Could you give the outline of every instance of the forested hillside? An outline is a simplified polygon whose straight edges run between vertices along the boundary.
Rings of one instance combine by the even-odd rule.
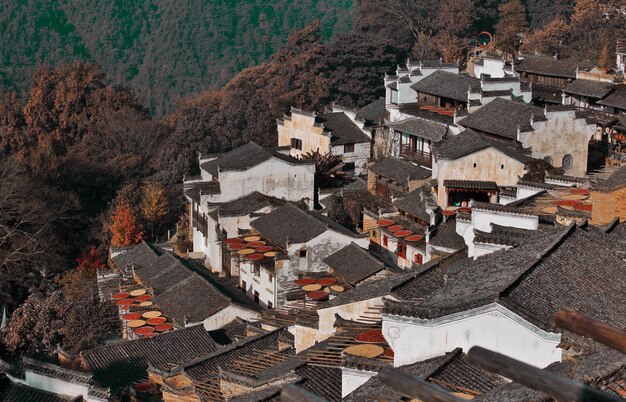
[[[149,106],[152,112],[160,115],[171,111],[179,99],[212,87],[216,88],[227,82],[236,72],[264,61],[284,44],[289,34],[316,20],[321,20],[323,37],[327,40],[334,34],[346,32],[350,29],[356,9],[353,0],[184,0],[177,1],[159,0],[108,1],[86,0],[16,0],[1,2],[0,7],[0,91],[13,90],[23,94],[27,88],[34,68],[42,64],[57,65],[61,62],[71,62],[77,59],[93,61],[99,64],[110,80],[131,87],[142,104]]]

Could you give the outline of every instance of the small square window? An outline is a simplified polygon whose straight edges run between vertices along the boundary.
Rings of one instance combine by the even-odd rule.
[[[388,237],[385,235],[383,235],[383,240],[382,238],[383,246],[388,247]]]
[[[345,144],[344,147],[344,153],[351,153],[355,151],[355,144],[353,143],[349,143],[351,144]]]
[[[307,250],[299,250],[299,257],[302,258],[306,258],[307,254]]]
[[[267,303],[267,307],[268,309],[272,309],[273,306],[272,302],[268,301]]]

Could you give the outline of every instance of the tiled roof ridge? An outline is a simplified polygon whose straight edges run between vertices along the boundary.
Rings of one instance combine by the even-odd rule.
[[[171,371],[172,374],[182,372],[187,369],[202,363],[220,355],[230,352],[239,348],[247,346],[250,344],[274,335],[279,336],[281,331],[285,331],[285,328],[278,328],[278,329],[262,334],[255,336],[242,339],[225,346],[207,355],[195,359],[183,365],[179,365]]]
[[[65,368],[57,365],[46,362],[40,361],[26,356],[22,358],[22,362],[24,367],[31,367],[35,372],[39,366],[40,367],[71,375],[73,377],[77,377],[84,380],[84,384],[90,384],[93,378],[92,374],[87,373]]]
[[[562,244],[564,240],[573,234],[577,229],[577,225],[573,223],[559,235],[554,239],[545,247],[541,249],[537,252],[536,257],[528,267],[512,281],[509,284],[504,290],[500,291],[499,296],[501,298],[512,290],[528,276],[538,264],[544,258],[556,250],[560,244]]]
[[[273,377],[262,379],[260,379],[255,376],[241,374],[230,369],[225,369],[220,366],[219,368],[220,377],[236,383],[256,388],[257,387],[267,385],[278,381],[283,382],[285,381],[290,382],[300,382],[303,378],[295,373],[295,369],[303,366],[307,364],[307,362],[303,360],[297,362],[297,366],[293,368],[289,373],[282,374],[278,377]],[[272,366],[275,367],[279,364]]]

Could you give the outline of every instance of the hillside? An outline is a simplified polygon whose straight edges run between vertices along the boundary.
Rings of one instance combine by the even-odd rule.
[[[210,87],[218,87],[227,82],[235,73],[264,61],[285,43],[288,35],[316,20],[321,20],[324,39],[330,39],[334,34],[347,32],[350,28],[356,11],[353,0],[185,0],[175,2],[162,0],[111,1],[83,0],[15,0],[0,5],[0,91],[26,91],[34,67],[43,64],[56,65],[78,59],[95,61],[100,65],[111,81],[130,86],[143,104],[149,106],[153,113],[161,115],[171,111],[178,100]]]

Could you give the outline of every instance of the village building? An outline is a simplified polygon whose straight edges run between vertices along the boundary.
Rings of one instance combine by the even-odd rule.
[[[602,110],[606,107],[597,103],[603,99],[612,92],[617,86],[611,81],[606,81],[586,79],[577,79],[572,82],[563,88],[563,105],[573,105],[580,108],[585,108],[597,110]]]
[[[590,190],[590,200],[593,205],[591,216],[591,223],[598,226],[607,224],[617,218],[623,221],[626,220],[626,165],[614,171],[607,179],[593,184]]]
[[[313,112],[306,112],[292,107],[290,115],[285,115],[283,119],[278,121],[278,147],[289,147],[291,157],[299,158],[318,152],[322,155],[328,154],[340,156],[344,164],[344,170],[354,170],[358,175],[362,172],[371,155],[371,145],[372,139],[371,132],[364,128],[365,121],[356,118],[356,113],[344,109],[321,114]]]
[[[545,367],[562,359],[564,351],[558,347],[564,338],[555,326],[554,313],[561,308],[573,308],[585,316],[622,327],[626,316],[622,301],[626,295],[622,281],[625,262],[612,253],[605,242],[604,234],[573,226],[567,228],[548,232],[518,247],[493,253],[475,260],[458,260],[454,267],[449,268],[443,285],[427,295],[412,299],[408,297],[385,301],[383,312],[383,334],[394,351],[394,367],[409,364],[445,354],[459,347],[466,351],[476,345],[498,352],[538,367]]]
[[[472,130],[468,129],[458,135],[449,137],[436,148],[433,170],[433,176],[437,181],[437,203],[442,209],[451,206],[468,207],[475,201],[498,203],[498,186],[514,186],[517,182],[527,171],[527,166],[532,159],[520,145],[515,143],[505,143],[484,136]]]
[[[241,249],[231,251],[232,257],[238,267],[239,286],[260,305],[267,308],[282,306],[286,301],[286,294],[297,289],[295,282],[301,275],[318,272],[328,272],[328,267],[324,261],[326,257],[354,242],[364,247],[368,244],[367,236],[353,232],[319,213],[305,211],[290,204],[287,204],[251,222],[252,231],[244,235],[244,239],[250,236],[255,237],[254,243],[249,247],[262,247],[269,250],[270,256],[259,253],[259,257],[252,258],[240,253]]]
[[[618,38],[616,41],[616,62],[617,70],[624,72],[626,72],[626,38]]]
[[[400,215],[421,225],[426,227],[436,225],[437,221],[437,216],[440,209],[437,203],[436,196],[431,185],[426,184],[408,193],[401,198],[394,201],[393,206],[399,211]]]
[[[302,202],[313,207],[315,166],[313,161],[301,161],[283,153],[279,150],[270,150],[251,142],[226,153],[199,159],[201,176],[187,178],[184,183],[184,194],[190,205],[190,224],[193,240],[193,252],[198,256],[204,256],[211,270],[225,275],[229,274],[228,267],[224,268],[222,262],[222,242],[225,238],[236,236],[239,229],[247,229],[251,214],[269,212],[280,200]]]
[[[368,169],[368,175],[367,188],[370,193],[375,194],[388,201],[392,201],[420,187],[431,180],[431,171],[407,161],[391,156],[390,156],[372,165]]]
[[[479,78],[486,76],[493,78],[503,78],[516,77],[517,75],[513,69],[511,63],[504,60],[503,56],[495,55],[487,52],[474,60],[468,60],[468,72],[473,76]]]
[[[598,104],[603,105],[606,111],[610,113],[617,114],[622,114],[626,113],[626,84],[615,86],[615,90],[603,99],[597,102]]]
[[[111,259],[121,276],[120,283],[140,284],[149,292],[151,301],[155,308],[162,310],[164,316],[171,320],[174,327],[183,328],[201,324],[207,330],[219,329],[238,318],[249,320],[258,317],[258,307],[236,289],[224,282],[220,282],[202,267],[194,269],[172,253],[142,242],[136,246],[116,252]]]
[[[561,60],[551,57],[538,55],[534,56],[528,55],[524,55],[521,59],[516,61],[514,65],[514,70],[519,76],[521,81],[529,82],[535,84],[545,84],[562,88],[566,86],[576,79],[576,73],[578,69],[588,69],[593,67],[590,63],[569,59]]]
[[[589,123],[582,116],[576,116],[575,107],[571,106],[547,106],[543,109],[518,102],[501,99],[496,99],[460,121],[460,125],[501,141],[519,142],[523,148],[530,148],[532,158],[545,160],[554,167],[562,168],[566,175],[582,177],[586,175],[589,150],[589,142],[596,130],[595,124]]]

